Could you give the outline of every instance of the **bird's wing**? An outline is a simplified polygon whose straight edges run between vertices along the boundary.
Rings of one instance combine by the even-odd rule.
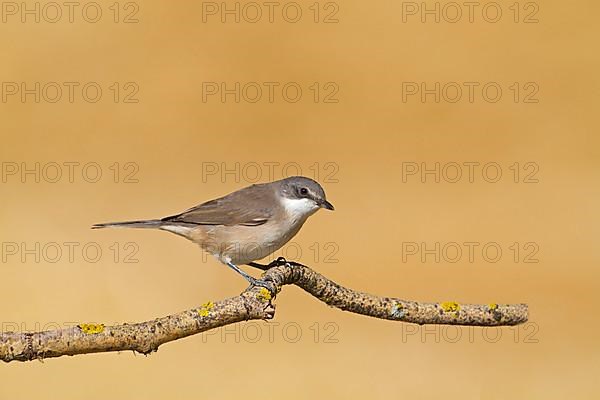
[[[166,222],[171,222],[204,225],[218,225],[233,226],[237,225],[252,226],[257,226],[266,223],[273,215],[272,211],[265,207],[265,199],[271,199],[271,191],[261,185],[255,185],[242,189],[223,197],[200,204],[180,214],[161,219]]]

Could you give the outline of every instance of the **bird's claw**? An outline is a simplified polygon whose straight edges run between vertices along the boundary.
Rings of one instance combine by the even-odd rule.
[[[274,298],[277,293],[276,286],[273,281],[260,279],[253,278],[253,279],[250,283],[249,289],[255,286],[258,287],[262,287],[266,289],[271,293],[272,297]]]
[[[281,266],[288,264],[287,260],[283,257],[281,256],[269,263],[269,268],[271,268]]]

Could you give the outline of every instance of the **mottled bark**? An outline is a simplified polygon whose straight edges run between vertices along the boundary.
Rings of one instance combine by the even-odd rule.
[[[49,331],[20,333],[12,332],[0,333],[0,359],[6,362],[15,361],[24,361],[69,355],[104,352],[130,350],[145,354],[156,351],[161,344],[219,327],[247,320],[274,318],[275,309],[272,299],[284,285],[295,284],[328,305],[347,311],[377,318],[420,324],[443,324],[481,326],[497,326],[514,325],[528,321],[528,309],[526,304],[463,304],[452,301],[437,303],[422,303],[389,297],[381,297],[344,288],[309,268],[297,263],[288,263],[268,269],[263,275],[263,279],[273,283],[272,292],[264,288],[255,287],[249,288],[238,296],[220,301],[206,303],[199,307],[168,316],[140,323],[110,326],[83,323],[71,328]]]

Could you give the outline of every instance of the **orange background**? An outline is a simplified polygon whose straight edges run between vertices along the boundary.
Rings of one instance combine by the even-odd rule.
[[[314,23],[311,2],[299,2],[304,14],[299,23],[288,23],[276,12],[274,21],[221,23],[215,15],[202,22],[202,3],[187,1],[176,4],[139,2],[138,23],[114,23],[110,4],[102,2],[103,16],[97,24],[85,22],[77,11],[74,22],[20,22],[17,14],[0,23],[1,81],[18,83],[97,82],[104,94],[98,103],[85,102],[78,91],[72,104],[63,97],[57,104],[9,95],[0,105],[1,132],[0,161],[28,165],[71,162],[100,164],[103,175],[97,183],[88,183],[77,172],[72,184],[64,177],[56,183],[10,174],[1,184],[0,243],[75,243],[98,243],[104,254],[98,263],[87,262],[77,250],[72,263],[65,254],[55,263],[7,254],[1,265],[0,319],[2,330],[48,328],[85,322],[121,323],[147,320],[238,294],[246,286],[243,280],[181,238],[162,232],[126,230],[91,231],[92,223],[166,216],[249,184],[247,176],[203,177],[207,164],[298,163],[304,175],[315,177],[314,165],[336,211],[314,215],[293,242],[303,251],[300,259],[340,284],[372,293],[425,301],[529,303],[531,324],[498,330],[425,328],[366,318],[328,307],[296,288],[288,287],[278,296],[276,320],[229,327],[227,332],[192,337],[162,346],[156,354],[146,357],[126,352],[0,365],[0,398],[127,398],[131,399],[275,397],[412,398],[506,399],[592,398],[598,391],[598,254],[599,148],[597,112],[599,58],[594,37],[598,36],[598,2],[541,3],[534,24],[515,23],[508,2],[498,23],[487,23],[477,11],[474,22],[421,22],[417,14],[402,22],[402,2],[339,2],[338,23]],[[277,92],[273,102],[221,101],[216,95],[203,102],[202,82],[280,82],[295,82],[304,90],[300,102],[288,103]],[[504,93],[497,103],[486,102],[477,90],[474,102],[420,101],[417,95],[402,101],[402,82],[480,82],[498,82]],[[405,163],[498,162],[504,174],[498,183],[489,183],[476,174],[473,182],[421,182],[418,176],[401,177]],[[477,252],[472,264],[464,253],[457,263],[409,256],[403,263],[402,242],[427,243],[498,242],[504,253],[497,263],[488,262]],[[513,163],[536,162],[538,183],[513,183]],[[539,103],[514,102],[509,85],[535,82]],[[338,103],[314,102],[309,86],[336,82]],[[510,245],[535,242],[539,263],[523,263],[524,249],[515,263]],[[137,103],[123,103],[126,82],[138,85]],[[125,263],[123,246],[135,242],[139,263]],[[135,163],[137,183],[123,183],[126,162]],[[336,182],[326,178],[325,163],[334,163]],[[109,87],[119,81],[121,92],[117,104]],[[333,241],[337,263],[325,258]],[[119,162],[119,183],[114,183],[113,163]],[[121,250],[115,262],[110,246],[116,242]],[[331,10],[321,3],[321,18]],[[275,179],[284,173],[275,167]],[[292,343],[298,329],[303,335]]]

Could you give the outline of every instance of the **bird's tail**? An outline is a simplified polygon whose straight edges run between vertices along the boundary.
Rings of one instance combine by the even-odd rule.
[[[160,220],[140,220],[136,221],[112,222],[106,223],[94,224],[91,229],[97,229],[113,227],[120,228],[159,228],[163,222]]]

